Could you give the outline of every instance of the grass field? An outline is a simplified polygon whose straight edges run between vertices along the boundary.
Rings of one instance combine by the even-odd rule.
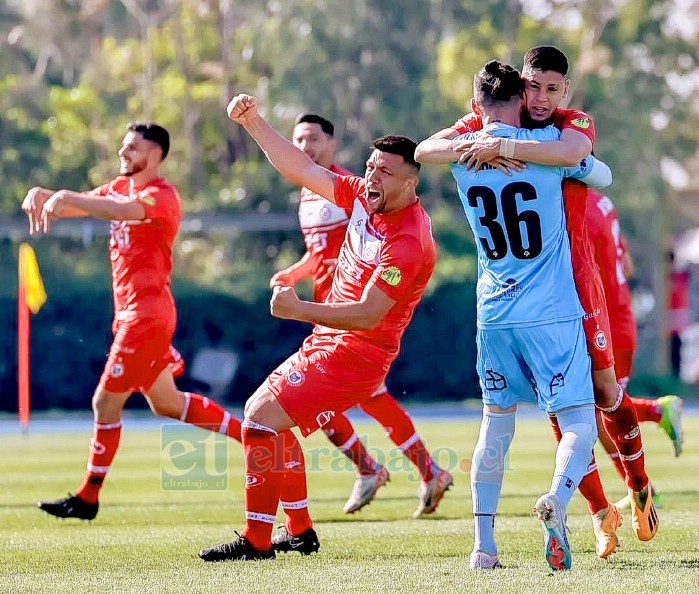
[[[699,417],[693,416],[686,421],[686,451],[680,459],[671,458],[669,440],[653,426],[644,425],[648,468],[663,499],[660,534],[651,543],[640,543],[633,537],[628,516],[621,530],[623,541],[621,551],[605,562],[595,557],[593,535],[582,499],[576,494],[570,509],[574,569],[564,574],[551,574],[544,560],[539,523],[528,512],[539,495],[548,490],[553,464],[553,440],[544,421],[526,420],[519,422],[505,481],[496,531],[504,570],[474,573],[467,568],[472,543],[468,459],[477,436],[477,421],[417,423],[430,448],[438,449],[442,464],[454,467],[456,485],[433,516],[417,521],[410,517],[416,505],[417,483],[413,474],[398,468],[400,458],[391,456],[392,479],[372,504],[354,516],[345,516],[341,510],[355,476],[332,451],[323,436],[315,435],[304,443],[310,465],[319,467],[308,474],[311,509],[322,544],[318,556],[279,555],[275,562],[206,564],[197,558],[198,548],[230,540],[233,529],[243,528],[243,477],[240,445],[232,441],[228,448],[228,485],[226,490],[162,490],[161,485],[161,433],[157,430],[124,430],[121,447],[103,492],[100,513],[94,522],[59,521],[36,510],[36,499],[56,498],[75,488],[82,477],[89,435],[82,432],[0,437],[0,593],[215,592],[265,593],[406,592],[558,593],[563,592],[699,592],[699,431]],[[370,447],[389,452],[392,445],[373,423],[356,425]],[[617,499],[626,493],[607,460],[598,455],[609,498]]]

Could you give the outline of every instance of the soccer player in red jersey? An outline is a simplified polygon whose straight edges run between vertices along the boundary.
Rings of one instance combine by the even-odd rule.
[[[617,380],[625,389],[631,376],[633,356],[636,346],[637,335],[636,322],[631,305],[631,295],[626,276],[631,274],[632,264],[625,240],[622,234],[614,205],[611,199],[592,189],[588,191],[586,212],[588,233],[594,252],[594,256],[601,275],[610,322]],[[671,439],[675,456],[681,454],[683,437],[681,417],[682,409],[682,400],[676,396],[665,396],[657,399],[632,398],[639,421],[651,421],[657,423]],[[599,438],[621,477],[625,480],[625,474],[618,451],[601,426],[599,426]]]
[[[175,304],[170,288],[173,243],[181,220],[180,198],[175,188],[159,175],[159,168],[169,151],[169,133],[154,123],[133,123],[128,126],[119,151],[120,175],[112,181],[89,192],[57,191],[36,187],[29,191],[22,206],[29,218],[31,232],[49,232],[52,221],[62,218],[88,216],[111,221],[110,248],[115,316],[113,326],[114,338],[103,373],[92,399],[95,418],[94,435],[91,441],[85,478],[75,494],[53,502],[39,502],[38,506],[47,513],[62,518],[94,519],[98,511],[98,496],[119,444],[121,432],[121,414],[125,403],[134,391],[141,391],[155,414],[179,420],[241,440],[241,423],[214,402],[202,396],[178,391],[173,380],[173,370],[182,370],[183,360],[171,344],[176,322]]]
[[[567,95],[570,83],[567,77],[568,63],[564,54],[555,47],[543,46],[529,50],[525,56],[522,74],[525,81],[526,112],[522,122],[524,127],[540,127],[553,124],[562,130],[560,141],[553,142],[521,141],[503,142],[487,135],[475,141],[459,141],[458,136],[464,133],[482,129],[482,122],[473,113],[463,117],[452,126],[438,132],[419,144],[415,159],[421,162],[444,163],[456,160],[478,166],[486,162],[501,169],[521,167],[526,160],[546,165],[574,166],[591,153],[594,139],[594,123],[590,116],[581,111],[559,108],[559,104]],[[616,380],[611,334],[602,284],[587,233],[585,218],[587,186],[568,179],[564,184],[564,200],[574,276],[579,297],[586,312],[584,326],[591,358],[595,398],[607,432],[620,454],[631,503],[633,531],[640,540],[651,540],[658,528],[658,517],[650,495],[651,489],[645,470],[643,447],[634,406],[629,396]],[[606,499],[594,459],[588,473],[578,488],[587,500],[597,540],[597,554],[604,558],[616,550],[618,539],[615,533],[621,522],[621,513]],[[555,420],[551,419],[555,435],[561,439]]]
[[[304,278],[312,277],[314,302],[324,302],[331,289],[338,257],[351,216],[351,208],[343,208],[303,186],[300,193],[299,218],[307,250],[301,259],[272,277],[269,286],[293,286]],[[415,465],[419,472],[422,480],[418,495],[419,501],[414,518],[434,512],[437,506],[433,496],[440,470],[433,461],[408,414],[388,391],[383,382],[370,399],[359,404],[360,408],[384,426],[387,435]],[[338,412],[323,428],[325,435],[354,463],[358,473],[352,492],[344,507],[345,513],[354,513],[366,505],[373,499],[379,488],[389,480],[388,470],[371,457],[346,416]],[[297,117],[292,137],[293,144],[307,154],[314,162],[339,175],[353,175],[349,171],[334,164],[336,144],[334,137],[334,125],[328,120],[316,114],[302,114]]]
[[[297,550],[308,554],[320,548],[306,505],[306,485],[302,451],[290,429],[297,425],[305,436],[326,425],[334,416],[367,399],[379,388],[398,353],[402,336],[434,270],[436,255],[430,220],[416,194],[419,166],[413,159],[415,142],[403,136],[386,136],[374,141],[364,177],[338,175],[320,166],[269,126],[258,112],[258,100],[248,95],[238,95],[228,104],[228,118],[244,127],[265,153],[271,164],[290,182],[306,187],[342,207],[353,209],[329,296],[323,304],[299,299],[292,287],[275,287],[270,305],[273,316],[315,324],[312,332],[300,349],[269,375],[247,402],[242,434],[246,469],[245,505],[247,525],[237,540],[200,551],[199,556],[206,561],[269,559],[275,556],[274,550]],[[280,500],[288,518],[281,539],[272,540],[272,530]],[[434,497],[440,499],[447,487],[447,481]]]

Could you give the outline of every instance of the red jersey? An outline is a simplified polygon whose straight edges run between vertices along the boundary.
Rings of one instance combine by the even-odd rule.
[[[120,320],[140,318],[175,318],[174,300],[170,290],[172,263],[172,247],[181,219],[180,198],[175,188],[162,178],[153,180],[145,186],[131,189],[131,177],[118,177],[112,181],[91,191],[90,195],[107,197],[118,202],[139,202],[145,211],[146,217],[141,220],[111,221],[110,236],[110,255],[112,267],[112,279],[115,313],[115,319]]]
[[[436,248],[432,234],[430,218],[419,202],[395,212],[369,214],[365,200],[365,183],[363,178],[355,176],[338,176],[335,184],[334,195],[337,205],[343,208],[353,208],[345,239],[342,245],[330,295],[326,298],[327,303],[356,302],[360,300],[367,285],[371,282],[397,303],[374,329],[365,331],[340,330],[317,325],[304,344],[304,352],[309,354],[314,350],[342,350],[370,364],[378,375],[385,374],[398,354],[401,338],[426,287],[434,269],[436,258]]]
[[[329,267],[324,261],[337,258],[344,239],[352,208],[343,208],[304,187],[300,191],[299,221],[312,268],[314,295],[314,300],[318,302],[324,301],[332,286],[333,275],[329,273]],[[349,171],[333,164],[329,170],[340,175],[353,175]]]
[[[586,214],[588,236],[593,247],[595,261],[599,269],[605,293],[605,298],[610,320],[614,348],[623,349],[635,346],[635,320],[631,305],[631,296],[623,265],[624,248],[619,223],[614,205],[610,199],[594,190],[588,190]]]

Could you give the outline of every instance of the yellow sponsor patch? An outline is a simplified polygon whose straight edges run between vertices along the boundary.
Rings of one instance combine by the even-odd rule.
[[[146,195],[141,197],[140,196],[140,200],[149,206],[154,206],[156,202],[156,200],[154,197]]]
[[[381,273],[380,278],[384,281],[391,286],[395,286],[399,285],[402,280],[402,275],[400,270],[395,266],[390,266]]]
[[[588,129],[590,126],[590,120],[587,118],[575,118],[577,119],[573,119],[571,123],[575,126],[582,129]]]

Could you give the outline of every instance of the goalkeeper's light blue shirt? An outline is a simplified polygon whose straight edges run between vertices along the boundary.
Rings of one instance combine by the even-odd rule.
[[[581,178],[588,174],[590,164],[583,161],[580,167],[567,168],[529,163],[525,169],[508,176],[496,169],[469,170],[463,165],[452,164],[451,168],[468,221],[476,239],[478,254],[477,311],[478,326],[482,328],[506,328],[518,326],[532,326],[582,317],[583,313],[573,279],[570,247],[566,227],[561,184],[564,177]],[[520,140],[554,141],[560,139],[560,131],[552,126],[541,129],[529,130],[498,123],[485,129],[492,135]],[[465,139],[478,137],[476,133],[464,135]]]

